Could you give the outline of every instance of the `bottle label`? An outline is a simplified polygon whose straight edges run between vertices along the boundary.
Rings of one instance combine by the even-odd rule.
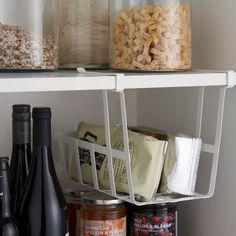
[[[89,220],[81,219],[81,235],[86,236],[126,236],[126,217],[122,218],[113,220],[107,220],[103,221],[95,220]]]
[[[69,236],[69,232],[65,234],[65,236]]]

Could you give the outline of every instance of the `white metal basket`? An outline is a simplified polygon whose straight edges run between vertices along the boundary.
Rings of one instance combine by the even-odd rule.
[[[107,91],[103,91],[104,112],[105,124],[106,146],[94,144],[81,140],[75,138],[75,133],[56,133],[56,139],[59,144],[59,153],[64,165],[64,171],[67,178],[71,180],[71,166],[74,162],[71,160],[75,159],[77,174],[78,175],[76,183],[80,186],[84,186],[92,188],[128,202],[138,205],[173,203],[192,200],[209,198],[213,196],[215,188],[218,164],[220,143],[221,138],[225,93],[226,87],[221,87],[219,95],[219,99],[215,143],[214,145],[206,144],[202,144],[202,152],[204,152],[212,154],[212,165],[210,173],[210,179],[208,191],[206,194],[196,193],[192,196],[183,196],[179,195],[174,197],[166,196],[158,196],[154,201],[144,202],[138,201],[135,197],[131,168],[131,159],[129,151],[129,144],[127,126],[126,106],[125,101],[125,96],[123,91],[117,92],[120,97],[121,112],[124,144],[124,150],[120,151],[112,149],[111,145],[110,130],[109,111]],[[126,164],[128,187],[128,194],[122,194],[117,191],[115,181],[113,164],[112,166],[113,157],[123,160]],[[109,190],[104,190],[99,187],[96,165],[95,153],[105,154],[108,158],[108,164],[110,184],[111,185]],[[92,185],[84,183],[83,180],[80,162],[79,148],[83,148],[90,151],[93,184]],[[204,95],[205,91],[204,88],[200,88],[199,93],[199,102],[197,116],[196,133],[196,137],[201,137],[202,121],[203,113]],[[64,146],[68,146],[68,151],[67,153]]]

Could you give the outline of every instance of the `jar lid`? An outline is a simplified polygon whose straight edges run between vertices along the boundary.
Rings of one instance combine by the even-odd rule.
[[[71,203],[81,203],[81,199],[84,194],[91,192],[90,190],[79,190],[69,189],[65,189],[64,192],[65,197],[66,201],[66,202]]]
[[[116,205],[124,203],[125,202],[119,199],[114,198],[106,194],[105,194],[98,192],[89,192],[91,193],[84,194],[82,197],[82,202],[85,203],[93,204],[98,205]]]

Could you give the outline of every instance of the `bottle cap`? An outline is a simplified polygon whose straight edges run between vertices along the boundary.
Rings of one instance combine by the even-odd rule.
[[[48,107],[36,107],[34,108],[33,109],[33,133],[33,145],[40,146],[50,146],[51,144],[51,109]]]
[[[30,105],[26,104],[16,104],[12,106],[12,111],[13,109],[12,116],[13,120],[18,120],[22,121],[26,120],[30,120],[30,109],[31,109]]]
[[[30,112],[30,105],[26,104],[16,104],[12,106],[13,110],[13,112],[20,113],[25,113]]]
[[[12,106],[12,111],[13,109],[12,116],[13,120],[12,124],[13,126],[12,130],[13,142],[15,144],[21,144],[30,143],[31,137],[31,115],[30,111],[31,109],[30,105],[26,104],[16,104]]]
[[[51,109],[48,107],[37,107],[33,108],[33,119],[51,119]]]

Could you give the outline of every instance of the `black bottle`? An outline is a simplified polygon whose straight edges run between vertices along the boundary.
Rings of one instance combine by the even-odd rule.
[[[22,236],[66,236],[66,205],[62,191],[59,183],[56,174],[53,162],[51,147],[51,112],[50,108],[33,108],[33,155],[28,178],[25,186],[20,209],[20,232]]]
[[[11,215],[10,202],[10,195],[8,181],[8,171],[9,167],[8,163],[8,159],[7,157],[4,157],[0,158],[0,202],[1,200],[0,207],[0,235],[3,236],[17,236],[19,235],[17,227],[12,214]]]
[[[17,217],[19,210],[19,205],[20,199],[24,185],[26,181],[29,169],[29,164],[31,157],[31,122],[30,105],[13,105],[12,122],[12,139],[13,143],[11,163],[9,173],[9,181],[11,197],[11,207],[13,214]]]

